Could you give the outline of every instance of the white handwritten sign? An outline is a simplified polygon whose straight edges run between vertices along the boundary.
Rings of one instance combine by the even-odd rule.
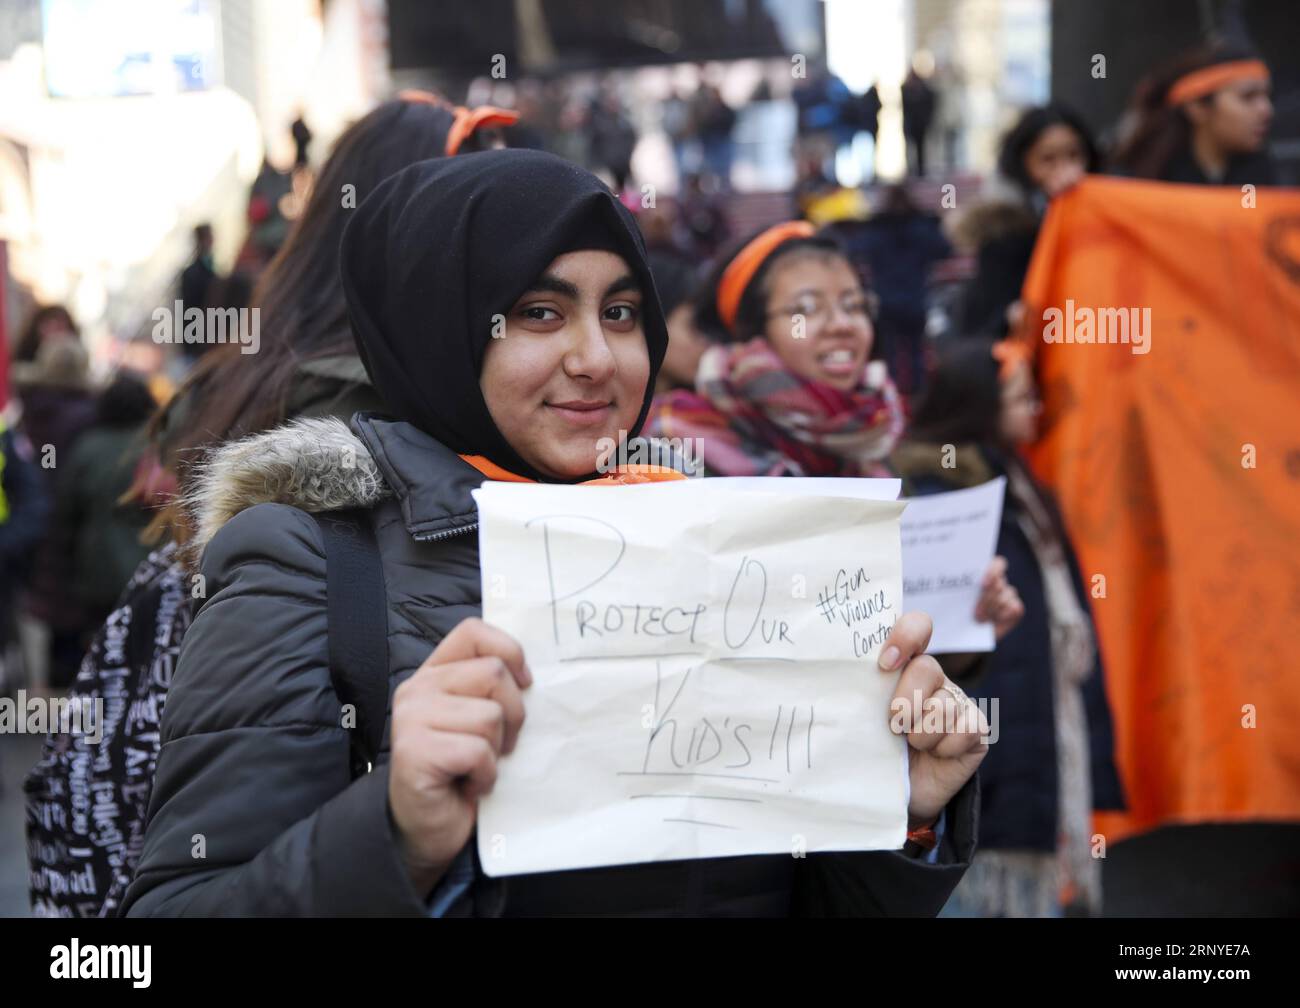
[[[919,610],[931,615],[934,627],[929,651],[935,654],[992,651],[995,644],[993,624],[975,622],[974,613],[980,591],[980,582],[994,555],[1002,512],[1005,478],[1000,477],[977,487],[908,499],[901,525],[904,566],[904,594],[906,610]]]
[[[612,488],[486,483],[478,492],[484,618],[520,639],[536,682],[525,694],[526,718],[516,750],[501,761],[495,789],[478,810],[479,853],[485,872],[501,875],[674,859],[896,848],[904,842],[907,790],[905,743],[889,731],[889,702],[897,678],[878,671],[881,644],[901,612],[900,503],[779,492],[792,481],[772,480],[773,493],[719,479]]]

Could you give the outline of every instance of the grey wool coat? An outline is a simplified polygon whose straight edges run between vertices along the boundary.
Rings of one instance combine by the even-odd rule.
[[[186,637],[162,721],[162,741],[143,854],[122,909],[128,915],[429,916],[434,894],[416,893],[401,863],[387,805],[389,731],[374,769],[353,780],[350,749],[328,667],[325,559],[321,531],[309,512],[364,505],[373,523],[386,579],[390,714],[392,692],[460,620],[480,614],[477,515],[470,493],[484,477],[453,452],[409,424],[360,413],[347,425],[336,419],[302,420],[225,446],[214,455],[195,500],[205,591]],[[963,875],[974,848],[978,786],[974,779],[949,804],[935,864],[892,851],[678,861],[490,879],[473,863],[472,882],[440,914],[479,915],[934,915]]]

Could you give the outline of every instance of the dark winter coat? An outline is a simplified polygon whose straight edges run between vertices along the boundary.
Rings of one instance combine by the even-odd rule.
[[[1049,620],[1041,570],[1030,543],[1018,521],[1019,508],[1009,493],[1004,505],[995,553],[1007,559],[1006,579],[1018,592],[1025,606],[1024,618],[998,642],[977,681],[963,686],[973,698],[998,698],[998,736],[980,767],[981,792],[980,845],[984,849],[1055,851],[1058,843],[1058,796],[1052,660]],[[892,458],[908,497],[955,490],[1006,474],[997,461],[972,445],[957,445],[957,467],[940,469],[938,446],[904,443]],[[1113,726],[1105,691],[1103,668],[1099,652],[1092,672],[1081,686],[1088,725],[1093,809],[1122,809],[1122,793],[1114,758]],[[1081,607],[1090,611],[1073,548],[1067,540],[1062,542]]]
[[[990,201],[974,207],[961,226],[975,247],[975,273],[965,285],[958,305],[956,322],[959,335],[987,339],[1001,339],[1008,333],[1007,310],[1012,303],[1019,301],[1041,223],[1040,216],[1027,204]]]
[[[69,590],[85,607],[87,612],[100,618],[109,613],[136,570],[151,550],[139,540],[152,514],[135,502],[121,503],[120,498],[130,489],[141,450],[142,428],[135,426],[110,426],[105,424],[92,427],[80,437],[59,472],[52,536],[55,549],[61,553],[61,567],[70,573]]]
[[[45,534],[50,508],[50,500],[40,472],[34,460],[32,446],[23,434],[7,429],[0,419],[0,649],[9,644],[15,631],[13,616],[18,593],[30,574],[34,553]]]
[[[66,466],[76,443],[95,421],[95,398],[87,389],[33,383],[21,387],[20,394],[23,406],[22,429],[36,452],[36,463],[52,508],[56,498],[59,476]],[[27,601],[32,614],[57,632],[75,633],[84,629],[89,616],[68,590],[72,577],[63,552],[53,538],[54,528],[52,518],[34,558]]]
[[[49,450],[45,446],[53,446],[54,452],[52,468],[47,470],[52,484],[56,469],[72,449],[77,439],[94,423],[96,414],[95,397],[89,389],[77,387],[73,388],[40,383],[20,386],[19,394],[22,404],[22,428],[34,446],[39,456]]]
[[[342,727],[327,665],[326,567],[320,528],[305,511],[367,505],[384,565],[388,609],[389,697],[455,625],[481,612],[476,505],[469,494],[484,478],[447,448],[409,424],[358,414],[350,428],[335,420],[304,421],[224,447],[210,468],[199,506],[206,597],[185,640],[163,720],[163,738],[143,855],[123,910],[131,915],[430,915],[424,895],[414,891],[399,856],[387,808],[389,731],[372,772],[352,780],[348,734]],[[832,914],[933,915],[959,881],[973,850],[978,785],[972,780],[949,805],[937,864],[928,864],[892,851],[679,861],[487,880],[474,863],[474,882],[448,914],[757,915]],[[336,464],[345,451],[354,462],[349,468]],[[204,857],[194,856],[200,833]]]

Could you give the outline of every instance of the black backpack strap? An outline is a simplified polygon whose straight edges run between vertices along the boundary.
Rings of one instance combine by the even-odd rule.
[[[362,764],[373,763],[381,747],[387,714],[389,675],[387,639],[387,603],[381,558],[368,512],[357,508],[313,514],[323,533],[327,565],[328,646],[331,681],[342,704],[352,704],[357,718],[352,733],[353,747]]]

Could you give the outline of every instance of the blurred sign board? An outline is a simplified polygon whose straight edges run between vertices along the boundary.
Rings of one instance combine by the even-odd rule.
[[[578,0],[478,0],[471,4],[430,4],[422,0],[388,0],[390,61],[394,70],[422,69],[450,75],[489,76],[502,57],[508,78],[519,72],[542,74],[574,70],[699,61],[779,57],[798,52],[810,57],[821,54],[825,40],[821,0],[628,0],[615,4]]]
[[[42,0],[41,7],[46,84],[53,97],[90,98],[150,95],[203,90],[219,82],[217,21],[214,10],[215,0],[131,0],[127,5],[118,0]]]

